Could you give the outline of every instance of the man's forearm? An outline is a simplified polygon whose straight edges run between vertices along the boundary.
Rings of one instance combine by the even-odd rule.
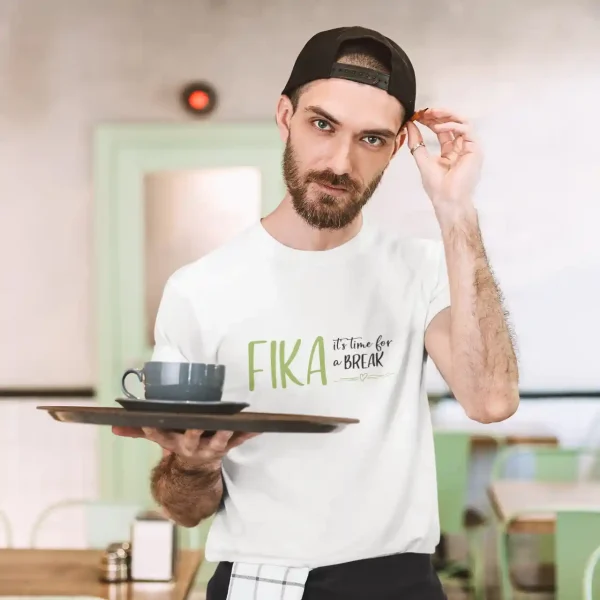
[[[475,209],[474,208],[441,223],[449,277],[451,298],[451,335],[453,392],[473,417],[485,422],[502,420],[514,413],[518,406],[518,366],[513,339],[500,292],[488,262]]]
[[[175,522],[186,527],[193,527],[203,520],[216,513],[222,500],[223,494],[223,484],[220,463],[202,467],[191,467],[174,454],[164,457],[153,470],[151,480],[151,488],[152,494],[157,503],[161,505]]]

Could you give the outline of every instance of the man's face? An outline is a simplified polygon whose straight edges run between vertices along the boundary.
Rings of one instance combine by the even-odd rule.
[[[370,86],[339,79],[330,79],[313,82],[301,94],[297,108],[290,120],[283,162],[284,178],[294,206],[299,215],[311,226],[318,229],[341,229],[354,220],[376,189],[392,157],[404,139],[398,135],[402,123],[403,111],[399,102],[384,91]]]

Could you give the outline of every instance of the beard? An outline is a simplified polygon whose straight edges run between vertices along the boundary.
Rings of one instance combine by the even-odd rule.
[[[366,187],[362,186],[347,174],[337,175],[330,170],[319,171],[313,170],[304,173],[300,172],[299,165],[289,138],[288,137],[283,157],[283,174],[285,183],[292,200],[293,206],[299,216],[312,227],[320,230],[324,229],[339,230],[350,224],[360,213],[377,188],[383,176],[383,171],[376,176]],[[309,198],[308,189],[310,183],[317,183],[334,186],[342,186],[347,192],[341,197],[329,195],[325,192],[317,192],[313,198]]]

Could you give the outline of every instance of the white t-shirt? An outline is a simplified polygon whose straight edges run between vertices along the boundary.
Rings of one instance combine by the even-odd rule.
[[[431,319],[450,303],[445,259],[441,242],[401,238],[377,230],[365,220],[359,233],[347,243],[328,251],[299,251],[280,244],[258,223],[205,257],[177,271],[167,283],[157,318],[153,360],[219,363],[227,366],[223,400],[249,402],[253,411],[326,415],[357,418],[361,422],[329,434],[263,434],[230,451],[222,465],[227,492],[222,509],[217,513],[207,540],[206,559],[312,568],[402,552],[432,553],[439,540],[439,529],[433,436],[425,384],[424,332]]]

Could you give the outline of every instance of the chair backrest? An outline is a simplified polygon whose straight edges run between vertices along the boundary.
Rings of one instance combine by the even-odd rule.
[[[588,479],[600,480],[600,411],[587,424],[588,429],[586,433],[580,446],[594,452],[594,457],[588,467]]]
[[[600,543],[600,503],[598,511],[560,511],[557,516],[556,535],[556,600],[574,600],[584,597],[584,586],[586,570],[590,556]],[[593,598],[600,598],[600,573],[596,573],[590,580]]]
[[[600,545],[591,554],[586,564],[584,575],[583,588],[584,586],[584,600],[594,600],[594,596],[596,599],[600,596],[598,593],[598,580],[600,576],[598,573],[598,563],[600,563]]]
[[[587,432],[584,437],[581,445],[584,447],[594,449],[600,449],[600,410],[592,419],[587,422]]]
[[[435,431],[434,436],[440,527],[442,534],[456,534],[464,531],[464,517],[468,484],[471,438],[470,433]]]
[[[591,466],[596,463],[600,451],[586,448],[564,448],[553,446],[529,446],[517,445],[503,448],[498,454],[494,462],[492,473],[492,480],[498,480],[510,475],[510,478],[524,478],[532,480],[549,482],[574,481],[592,476]]]
[[[542,447],[535,453],[534,474],[536,480],[550,482],[572,481],[579,480],[582,454],[578,449],[568,449],[556,447]]]
[[[144,509],[140,505],[127,503],[113,503],[89,500],[66,500],[47,507],[40,515],[33,526],[31,537],[31,547],[38,547],[41,533],[51,525],[52,519],[62,515],[60,534],[62,543],[64,538],[63,532],[69,530],[63,526],[65,521],[70,516],[71,525],[82,534],[84,547],[92,549],[102,549],[111,543],[130,540],[131,534],[131,526],[136,516]],[[64,545],[53,540],[51,546],[56,547]],[[73,547],[73,542],[67,542],[67,546]],[[72,509],[80,509],[79,515]]]
[[[598,510],[574,510],[570,507],[562,509],[558,507],[554,508],[556,515],[556,522],[554,552],[554,563],[556,567],[556,587],[555,600],[578,600],[584,597],[584,586],[586,569],[589,562],[591,553],[596,549],[600,540],[600,504]],[[502,585],[505,590],[504,596],[507,597],[506,589],[511,587],[510,581],[506,540],[511,527],[516,521],[535,515],[543,514],[548,512],[548,507],[534,508],[511,515],[510,519],[501,526],[498,533],[501,537],[499,561]],[[593,599],[600,598],[600,573],[593,578]]]
[[[0,511],[0,529],[2,530],[0,533],[0,546],[3,546],[9,549],[12,545],[12,528],[10,522],[8,518],[4,512]]]

